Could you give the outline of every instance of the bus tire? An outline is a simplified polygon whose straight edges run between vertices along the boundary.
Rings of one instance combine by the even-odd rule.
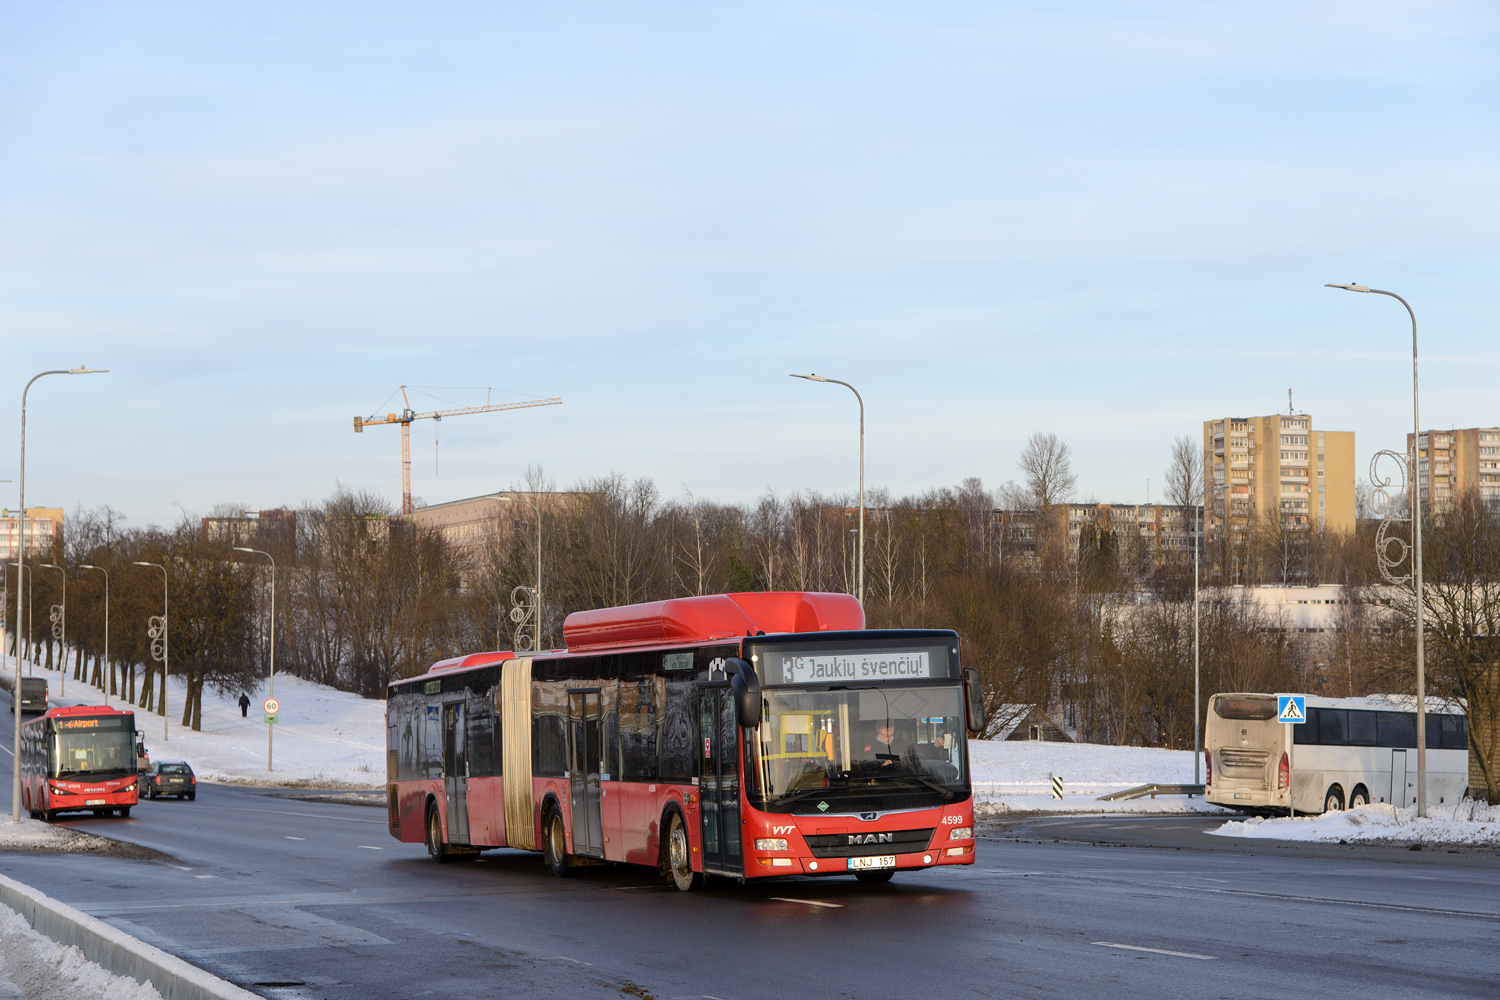
[[[566,832],[561,814],[555,806],[548,807],[544,821],[544,857],[553,875],[560,878],[567,876],[569,872],[566,848]]]
[[[855,874],[858,881],[868,883],[885,883],[891,881],[895,873],[895,869],[858,870]]]
[[[126,806],[119,808],[118,813],[121,818],[129,818],[132,807]]]
[[[691,891],[702,884],[702,876],[691,868],[691,842],[688,830],[680,812],[673,810],[668,813],[665,825],[667,830],[663,843],[663,850],[666,873],[679,891]]]
[[[446,863],[451,857],[442,838],[441,820],[435,805],[429,804],[426,823],[426,844],[429,855],[435,862]]]
[[[1352,809],[1363,807],[1369,804],[1369,795],[1367,790],[1363,785],[1355,787],[1350,796],[1348,806]]]
[[[1324,813],[1336,812],[1344,810],[1344,798],[1342,790],[1338,785],[1331,785],[1325,796]]]

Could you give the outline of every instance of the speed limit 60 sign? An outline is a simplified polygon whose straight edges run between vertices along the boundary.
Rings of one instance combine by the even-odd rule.
[[[276,715],[279,710],[279,701],[273,697],[268,697],[263,704],[265,714],[270,715]]]

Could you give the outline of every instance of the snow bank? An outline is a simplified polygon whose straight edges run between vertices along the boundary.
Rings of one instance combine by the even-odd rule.
[[[86,959],[78,948],[60,945],[34,930],[21,915],[6,907],[0,906],[0,997],[24,997],[28,1000],[161,1000],[161,995],[153,986],[115,975]]]
[[[1466,799],[1458,803],[1429,806],[1427,818],[1417,818],[1415,807],[1398,808],[1390,804],[1377,804],[1310,817],[1252,818],[1228,822],[1210,833],[1221,836],[1307,842],[1380,842],[1411,844],[1500,846],[1500,808]]]
[[[186,686],[173,677],[168,702],[171,721],[169,741],[162,743],[163,717],[136,709],[136,726],[143,731],[152,759],[182,759],[191,764],[200,780],[228,783],[333,788],[384,788],[384,703],[312,683],[289,675],[277,675],[274,693],[281,706],[274,734],[274,772],[267,772],[267,727],[261,707],[265,697],[265,681],[246,692],[253,701],[246,719],[240,716],[237,691],[222,697],[212,690],[204,690],[202,728],[198,733],[179,725]],[[103,704],[101,692],[68,677],[65,697],[58,697],[60,673],[35,667],[34,675],[47,678],[52,706]],[[117,707],[124,707],[117,698],[110,701]]]
[[[91,841],[96,838],[63,827],[59,827],[22,815],[18,823],[12,823],[8,810],[0,819],[0,851],[23,850],[68,852],[80,846],[81,842]]]
[[[974,741],[969,744],[976,817],[991,818],[1013,812],[1077,813],[1082,812],[1176,813],[1186,811],[1220,813],[1228,811],[1208,804],[1200,797],[1167,796],[1111,802],[1099,802],[1097,796],[1152,782],[1193,783],[1194,754],[1190,751],[1033,741]],[[1056,775],[1064,780],[1064,798],[1060,801],[1051,797],[1051,779]]]

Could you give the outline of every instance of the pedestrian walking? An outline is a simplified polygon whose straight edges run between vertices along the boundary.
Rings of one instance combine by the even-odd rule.
[[[247,694],[242,693],[238,700],[238,704],[241,709],[242,718],[247,717],[248,712],[251,702]]]

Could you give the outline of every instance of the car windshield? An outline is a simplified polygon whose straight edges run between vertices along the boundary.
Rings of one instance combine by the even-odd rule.
[[[765,709],[757,740],[748,740],[747,759],[753,758],[752,790],[758,807],[772,811],[821,813],[919,808],[968,797],[967,758],[963,735],[961,693],[956,684],[937,686],[834,687],[820,690],[770,688],[764,692]]]
[[[135,772],[135,763],[131,734],[124,730],[97,729],[59,733],[55,735],[52,757],[52,776],[61,779],[75,777],[105,778],[123,776]]]

